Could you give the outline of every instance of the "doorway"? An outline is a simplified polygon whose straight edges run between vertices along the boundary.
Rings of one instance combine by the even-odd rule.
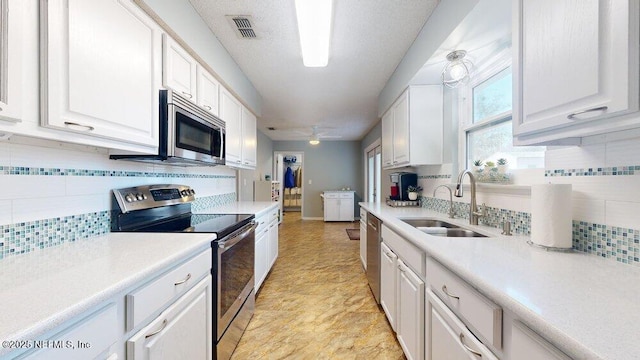
[[[282,208],[284,213],[289,212],[299,212],[303,215],[304,201],[304,153],[299,151],[274,151],[274,180],[279,181],[282,198]]]
[[[366,148],[364,153],[365,159],[365,192],[366,196],[365,201],[375,203],[380,203],[381,185],[381,140],[379,138]]]

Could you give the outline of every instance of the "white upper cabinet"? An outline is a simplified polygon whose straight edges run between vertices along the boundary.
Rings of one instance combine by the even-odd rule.
[[[393,166],[393,125],[394,117],[393,106],[382,118],[382,162],[384,167],[389,167]]]
[[[257,160],[257,120],[256,116],[243,106],[242,109],[242,151],[243,165],[246,166],[255,168]]]
[[[238,166],[242,164],[242,127],[241,123],[242,111],[242,105],[236,98],[223,87],[220,87],[220,118],[225,121],[226,125],[225,129],[226,133],[225,152],[226,164],[230,166]]]
[[[191,55],[167,34],[163,34],[163,85],[176,91],[193,102],[196,102],[197,83],[196,83],[198,63]]]
[[[42,126],[75,133],[74,142],[83,143],[83,136],[103,138],[152,147],[158,147],[158,93],[161,83],[161,28],[130,0],[97,0],[93,1],[69,0],[52,0],[42,3],[41,14],[42,94],[41,98]],[[118,148],[113,142],[105,142],[105,147]]]
[[[534,1],[516,0],[514,4],[513,57],[513,131],[515,143],[520,144],[568,143],[577,138],[640,126],[640,120],[637,115],[639,102],[638,87],[640,82],[638,77],[639,37],[638,25],[639,9],[638,1],[631,0],[609,1],[554,0]]]
[[[21,13],[22,9],[17,5],[15,0],[0,0],[0,121],[9,122],[18,122],[21,120],[22,76],[22,32],[20,27],[23,20]]]
[[[382,119],[382,146],[383,168],[389,168],[435,164],[441,164],[443,160],[443,104],[442,87],[438,85],[420,85],[409,87],[394,103]]]
[[[206,71],[200,64],[197,68],[197,80],[196,103],[216,116],[219,116],[219,94],[220,84],[213,75]]]
[[[247,109],[227,90],[220,85],[220,118],[226,122],[226,143],[225,147],[226,157],[226,165],[233,167],[247,169],[255,169],[257,156],[257,132],[256,128],[257,122],[257,118]]]

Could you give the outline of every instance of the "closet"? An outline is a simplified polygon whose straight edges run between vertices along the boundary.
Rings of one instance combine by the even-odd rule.
[[[300,212],[302,208],[303,196],[303,153],[291,153],[281,152],[276,155],[277,163],[277,168],[275,172],[277,174],[277,178],[281,183],[283,187],[282,195],[283,201],[283,207],[285,212],[290,211]]]

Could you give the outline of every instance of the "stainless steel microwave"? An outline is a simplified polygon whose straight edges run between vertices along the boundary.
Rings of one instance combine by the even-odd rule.
[[[158,154],[144,155],[110,155],[110,159],[115,159],[159,163],[181,166],[212,166],[225,164],[225,122],[212,114],[194,104],[186,98],[170,90],[160,90],[159,95],[159,139]]]

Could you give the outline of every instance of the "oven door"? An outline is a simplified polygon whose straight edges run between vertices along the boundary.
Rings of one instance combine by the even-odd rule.
[[[253,222],[217,242],[217,342],[221,338],[227,328],[254,287],[255,232],[257,225]]]

